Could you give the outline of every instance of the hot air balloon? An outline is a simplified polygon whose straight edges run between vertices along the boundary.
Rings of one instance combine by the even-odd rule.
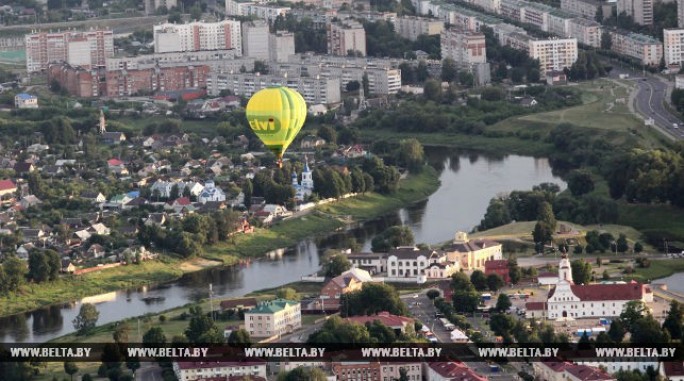
[[[284,152],[294,139],[304,124],[307,112],[306,104],[302,96],[296,91],[286,87],[270,87],[259,91],[250,98],[246,108],[246,117],[251,128],[266,146],[270,150],[276,155],[278,166],[282,167],[282,158]]]

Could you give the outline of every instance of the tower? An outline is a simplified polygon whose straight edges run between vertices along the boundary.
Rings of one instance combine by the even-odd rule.
[[[305,157],[305,165],[302,174],[302,180],[301,185],[304,191],[309,193],[310,195],[313,190],[314,186],[312,175],[312,171],[308,165],[308,158]]]
[[[293,170],[291,178],[292,180],[292,185],[296,190],[299,185],[298,178],[296,171]]]
[[[106,125],[105,116],[103,111],[101,108],[99,120],[99,125],[98,130],[100,134],[102,134],[106,132]]]
[[[573,283],[572,270],[570,262],[568,258],[567,259],[567,254],[563,254],[559,266],[559,283],[564,282],[572,284]]]

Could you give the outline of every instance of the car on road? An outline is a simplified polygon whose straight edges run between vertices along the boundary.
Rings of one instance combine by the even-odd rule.
[[[679,127],[677,123],[673,123],[673,127],[674,129],[678,129]]]

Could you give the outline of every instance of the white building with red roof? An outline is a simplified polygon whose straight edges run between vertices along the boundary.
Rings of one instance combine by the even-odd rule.
[[[671,381],[684,381],[684,362],[680,361],[670,361],[668,362],[662,362],[660,368],[660,373],[666,380]]]
[[[559,265],[559,280],[557,284],[548,294],[547,307],[547,315],[548,319],[613,317],[621,314],[626,304],[631,301],[641,301],[645,303],[653,303],[653,293],[649,285],[634,282],[619,284],[574,284],[570,262],[568,258],[564,255]]]
[[[463,363],[453,361],[455,362],[433,362],[427,363],[426,381],[487,381],[488,379],[486,376],[480,375]]]
[[[389,312],[384,311],[377,314],[378,315],[366,316],[354,316],[346,318],[346,321],[356,324],[364,325],[367,323],[371,323],[375,321],[379,321],[384,325],[391,328],[397,332],[405,333],[408,331],[413,333],[415,320],[408,317],[390,314]]]
[[[249,376],[266,378],[266,361],[256,360],[247,362],[231,361],[209,361],[187,362],[173,362],[173,369],[179,381],[189,381],[213,379],[218,378],[225,379],[235,376]]]
[[[0,196],[3,196],[8,194],[12,194],[16,193],[17,189],[16,184],[11,180],[0,180]]]
[[[576,364],[570,362],[560,361],[540,361],[533,363],[535,374],[535,379],[542,381],[616,381],[615,377],[600,368],[586,365]]]

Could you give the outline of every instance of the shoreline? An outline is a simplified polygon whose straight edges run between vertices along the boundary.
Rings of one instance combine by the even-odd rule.
[[[253,234],[237,236],[233,243],[223,243],[204,248],[202,256],[186,260],[170,257],[164,257],[160,260],[144,262],[139,265],[123,266],[77,277],[73,276],[42,284],[25,284],[20,294],[0,298],[0,317],[6,317],[47,307],[77,301],[85,297],[110,292],[126,290],[152,284],[161,284],[176,281],[186,274],[222,266],[231,266],[244,259],[258,259],[270,251],[290,246],[307,237],[331,233],[349,223],[357,223],[376,218],[410,204],[425,200],[439,188],[440,183],[436,171],[427,165],[422,172],[408,177],[400,182],[399,189],[393,195],[382,195],[373,193],[340,200],[334,203],[317,207],[309,214],[280,222],[267,229],[257,229]],[[349,221],[341,221],[343,215],[354,217]],[[369,203],[375,204],[369,211]],[[349,212],[340,215],[339,211]]]

